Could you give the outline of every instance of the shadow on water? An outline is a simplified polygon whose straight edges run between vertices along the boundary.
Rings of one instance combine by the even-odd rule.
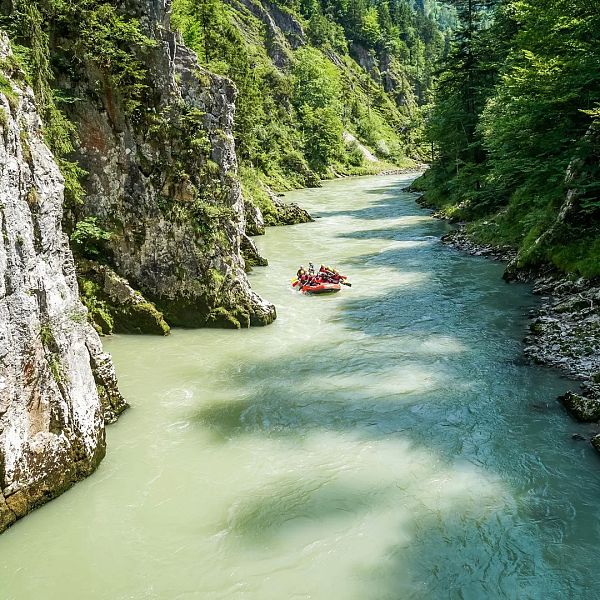
[[[377,488],[365,485],[350,485],[321,478],[310,481],[301,481],[292,477],[280,479],[262,488],[259,494],[248,499],[242,498],[229,512],[226,526],[233,536],[242,537],[244,542],[260,544],[274,540],[287,528],[297,526],[308,521],[318,523],[327,520],[346,520],[349,516],[367,513],[377,507],[385,504],[397,491],[397,487]]]
[[[371,239],[394,240],[414,240],[415,238],[411,236],[409,237],[403,234],[403,230],[410,232],[414,230],[414,224],[410,223],[398,224],[392,229],[359,230],[349,233],[341,233],[336,237],[348,239]]]
[[[313,216],[320,218],[342,216],[344,216],[367,220],[384,220],[397,216],[399,212],[398,199],[399,190],[386,191],[386,187],[379,190],[369,190],[362,193],[372,194],[381,197],[381,199],[371,202],[365,207],[353,209],[329,210],[317,210],[312,212]],[[421,209],[415,206],[413,213],[422,216],[426,216],[432,212],[427,209]],[[438,228],[444,223],[432,221]]]
[[[194,421],[218,433],[223,445],[238,437],[256,436],[272,438],[292,444],[294,453],[308,452],[315,433],[351,434],[352,439],[376,442],[398,440],[398,463],[408,460],[418,461],[423,453],[436,465],[434,471],[409,469],[394,471],[388,479],[375,477],[366,483],[347,483],[324,479],[309,471],[271,482],[234,504],[223,527],[237,540],[261,547],[307,525],[317,528],[343,526],[349,518],[365,519],[374,512],[390,511],[404,516],[393,525],[389,545],[379,567],[355,575],[373,583],[373,589],[390,591],[375,598],[560,598],[566,589],[580,590],[581,577],[590,584],[594,566],[592,542],[588,564],[572,564],[561,554],[567,537],[576,525],[569,480],[565,473],[553,471],[547,436],[525,420],[511,432],[515,419],[505,411],[525,414],[524,406],[545,399],[533,390],[521,397],[505,387],[506,379],[518,389],[531,385],[531,369],[502,364],[496,379],[475,360],[469,381],[441,372],[443,383],[432,389],[353,397],[349,388],[318,391],[319,379],[296,386],[289,383],[313,373],[318,356],[297,353],[282,360],[279,380],[272,380],[272,365],[258,361],[240,375],[236,385],[256,390],[245,399],[205,405],[195,413]],[[476,505],[477,494],[466,500],[463,490],[480,484],[492,480],[491,490],[482,492],[482,507]],[[552,425],[564,417],[557,406],[538,418]],[[374,374],[354,363],[348,371],[359,381]],[[427,507],[427,487],[441,485],[437,494],[444,498]],[[583,485],[586,494],[598,489],[598,478],[591,473]],[[514,502],[515,490],[505,486],[527,489],[524,499]],[[431,365],[431,357],[419,363],[424,374]],[[320,377],[326,381],[333,373],[325,368]],[[453,397],[451,406],[444,400],[444,390]],[[341,351],[340,364],[348,357]]]
[[[270,437],[294,446],[299,453],[315,434],[329,433],[373,442],[398,441],[398,461],[427,456],[435,470],[395,470],[389,480],[350,484],[328,480],[305,481],[293,477],[276,481],[234,506],[226,526],[232,535],[258,545],[277,539],[287,529],[308,522],[318,526],[343,518],[396,508],[405,517],[395,524],[382,564],[356,575],[367,582],[372,579],[378,598],[550,598],[575,597],[591,585],[600,583],[594,559],[598,547],[590,540],[589,560],[572,560],[562,551],[585,537],[585,525],[576,519],[569,461],[556,461],[556,455],[570,455],[574,463],[591,450],[567,442],[569,425],[557,403],[548,404],[548,372],[518,363],[520,347],[516,333],[525,324],[515,308],[522,293],[488,277],[493,265],[450,255],[446,249],[434,247],[430,236],[444,228],[437,223],[420,227],[417,235],[424,246],[397,247],[348,259],[356,270],[375,265],[406,272],[408,268],[418,270],[434,253],[445,252],[444,267],[419,285],[392,287],[372,297],[343,298],[336,321],[352,335],[362,335],[358,344],[349,340],[297,348],[277,358],[277,377],[270,360],[257,358],[242,367],[229,385],[249,391],[242,399],[204,403],[191,417],[194,422],[215,432],[223,445],[248,436]],[[384,188],[367,192],[385,197],[362,209],[316,213],[321,216],[348,216],[360,219],[398,218],[398,189]],[[341,238],[403,240],[408,227],[392,229],[374,229],[338,234]],[[593,503],[600,490],[599,473],[576,473],[585,503]],[[439,486],[438,500],[429,507],[421,486]],[[461,492],[484,481],[489,489],[469,497]],[[383,348],[374,341],[389,336],[389,344]],[[418,519],[409,518],[412,510],[420,515]]]

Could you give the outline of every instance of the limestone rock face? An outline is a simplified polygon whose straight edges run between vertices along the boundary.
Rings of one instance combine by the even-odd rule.
[[[352,57],[375,81],[380,82],[380,73],[377,60],[373,52],[371,52],[365,47],[358,43],[352,43],[350,46],[350,52]]]
[[[116,90],[106,82],[98,89],[101,78],[89,64],[70,81],[61,81],[61,86],[72,91],[74,96],[85,100],[70,107],[69,116],[78,126],[80,140],[77,161],[89,174],[85,183],[87,198],[75,218],[94,216],[103,228],[111,233],[106,249],[111,267],[157,306],[169,324],[188,327],[214,325],[266,325],[275,318],[275,308],[252,291],[246,277],[241,247],[245,233],[245,209],[237,174],[237,161],[232,133],[236,91],[231,81],[201,70],[194,55],[170,29],[169,3],[162,0],[128,0],[124,8],[127,14],[139,19],[145,34],[157,43],[141,57],[147,70],[147,89],[142,111],[135,115],[127,114]]]
[[[53,157],[43,141],[41,123],[36,112],[32,92],[26,86],[22,75],[15,66],[7,38],[0,32],[0,58],[4,75],[11,83],[0,90],[0,263],[0,532],[32,509],[62,492],[75,482],[93,471],[105,453],[104,412],[111,420],[127,406],[116,388],[116,379],[110,357],[102,352],[98,336],[87,320],[87,312],[79,300],[73,258],[61,226],[63,207],[63,179]]]

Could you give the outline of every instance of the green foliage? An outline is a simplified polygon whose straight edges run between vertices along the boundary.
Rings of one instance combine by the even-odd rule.
[[[60,360],[60,357],[56,354],[51,354],[48,358],[48,365],[55,380],[57,384],[61,385],[65,383],[66,377],[63,370],[63,366]]]
[[[369,47],[374,47],[378,45],[382,38],[382,29],[380,23],[380,16],[376,7],[370,5],[361,16],[360,33],[361,38],[364,40]]]
[[[76,223],[70,238],[74,247],[81,256],[88,258],[96,258],[102,254],[102,242],[109,240],[112,235],[98,226],[96,217],[88,217]]]
[[[552,247],[549,251],[549,257],[554,264],[560,269],[566,272],[570,272],[590,278],[595,278],[600,277],[600,237],[596,231],[596,235],[589,235],[584,238],[580,238],[576,237],[562,244]],[[578,236],[580,232],[574,232]]]
[[[234,131],[244,190],[265,212],[273,212],[264,185],[280,190],[319,183],[317,178],[333,176],[334,172],[366,172],[372,167],[361,163],[362,157],[343,143],[342,132],[349,130],[388,163],[403,162],[407,154],[417,155],[421,152],[419,103],[426,101],[432,81],[433,61],[443,50],[444,38],[431,18],[414,10],[407,0],[392,0],[383,2],[298,0],[278,1],[279,8],[303,24],[310,43],[292,52],[289,47],[276,50],[282,61],[276,64],[271,53],[276,42],[256,15],[265,4],[252,11],[220,0],[175,0],[172,23],[182,32],[186,44],[195,50],[202,64],[212,71],[232,78],[238,90]],[[368,75],[349,55],[350,41],[363,44],[375,61],[384,64],[396,83],[393,91],[384,91],[376,71]]]
[[[325,173],[328,166],[341,158],[343,151],[342,137],[343,131],[343,125],[333,106],[313,108],[304,104],[301,110],[303,128],[305,135],[305,154],[312,169],[319,173]]]
[[[89,279],[83,278],[78,278],[80,297],[84,305],[88,310],[88,317],[89,321],[100,335],[110,335],[114,329],[114,320],[107,302],[101,299],[102,291],[99,285],[95,282]]]
[[[327,60],[321,52],[313,48],[302,48],[296,52],[292,74],[293,78],[293,88],[292,101],[297,108],[307,105],[311,108],[339,108],[339,97],[341,89],[339,72],[331,62]]]
[[[85,59],[96,65],[107,77],[110,89],[117,91],[121,96],[125,112],[133,116],[138,110],[147,86],[145,82],[146,70],[138,55],[132,52],[132,47],[142,54],[157,43],[142,34],[137,20],[124,17],[111,4],[87,0],[81,0],[77,3],[54,0],[61,6],[60,14],[63,20],[71,24],[77,18],[82,19],[75,45],[75,52],[80,51]]]
[[[43,322],[40,328],[40,340],[43,346],[48,366],[57,384],[61,385],[66,382],[66,377],[62,363],[60,358],[59,349],[56,342],[51,324],[48,322]]]
[[[210,312],[208,319],[209,326],[214,325],[223,326],[234,329],[240,329],[242,325],[241,324],[238,317],[224,307],[217,307]]]
[[[292,101],[298,112],[304,136],[305,156],[311,168],[318,173],[324,174],[328,166],[340,158],[343,152],[342,138],[343,126],[340,116],[340,95],[341,89],[339,72],[317,49],[304,48],[296,52],[293,74],[293,88]]]
[[[107,294],[102,283],[102,276],[92,270],[78,276],[78,282],[81,300],[87,309],[87,318],[100,335],[109,335],[113,333],[129,333],[138,334],[143,333],[165,335],[170,334],[170,328],[154,304],[137,298],[135,302],[127,297],[119,301]],[[74,318],[81,319],[81,315],[79,312]]]
[[[99,73],[106,89],[118,93],[125,112],[132,118],[140,118],[140,107],[146,88],[146,68],[138,56],[156,43],[142,34],[138,21],[122,14],[113,4],[99,0],[13,0],[11,8],[0,14],[0,23],[11,35],[17,65],[23,69],[34,90],[39,111],[43,119],[45,138],[57,158],[65,179],[66,202],[77,204],[81,202],[84,194],[80,181],[86,172],[69,159],[76,138],[75,127],[66,117],[60,105],[65,101],[65,93],[54,87],[56,74],[67,65],[72,74],[81,65],[93,66]]]
[[[52,346],[54,343],[54,337],[53,333],[52,328],[49,323],[43,323],[40,328],[40,337],[42,344],[46,347]]]
[[[365,161],[365,158],[363,153],[358,146],[358,142],[354,141],[348,145],[347,152],[347,160],[349,165],[353,167],[359,167],[363,165]]]
[[[16,95],[9,80],[0,71],[0,93],[4,94],[8,98],[16,99]]]
[[[436,148],[437,157],[432,169],[421,182],[429,201],[460,218],[477,220],[472,233],[493,243],[509,243],[519,248],[521,265],[529,265],[550,262],[560,269],[590,276],[598,276],[598,237],[600,233],[600,142],[596,125],[600,95],[600,17],[595,9],[583,0],[503,0],[491,11],[489,2],[471,4],[476,10],[469,15],[466,1],[457,2],[462,25],[438,87],[438,100],[428,124],[428,133]]]
[[[307,33],[312,44],[317,47],[324,48],[330,48],[337,52],[344,54],[348,52],[348,42],[342,27],[324,15],[319,10],[315,10],[309,17],[308,22]]]

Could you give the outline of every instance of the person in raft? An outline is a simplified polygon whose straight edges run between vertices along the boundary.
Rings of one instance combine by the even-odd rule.
[[[314,277],[309,274],[302,265],[297,272],[297,284],[300,289],[304,286],[309,284],[313,282]]]
[[[338,283],[342,278],[338,271],[327,266],[321,264],[319,271],[318,276],[324,281],[332,283]]]

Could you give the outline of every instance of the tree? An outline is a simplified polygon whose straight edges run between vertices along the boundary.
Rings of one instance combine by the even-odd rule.
[[[316,49],[307,47],[297,51],[295,56],[296,60],[292,73],[294,82],[293,101],[297,107],[307,105],[314,109],[328,107],[338,102],[340,91],[340,82],[338,72],[331,62],[327,60],[323,54]]]
[[[504,0],[495,6],[473,0],[456,0],[461,25],[438,86],[436,106],[429,121],[428,132],[438,151],[435,162],[424,183],[430,195],[446,205],[446,211],[463,219],[482,219],[475,230],[488,241],[507,242],[520,248],[519,263],[550,262],[563,269],[591,276],[600,275],[600,230],[599,137],[596,123],[600,101],[600,15],[588,0]]]

